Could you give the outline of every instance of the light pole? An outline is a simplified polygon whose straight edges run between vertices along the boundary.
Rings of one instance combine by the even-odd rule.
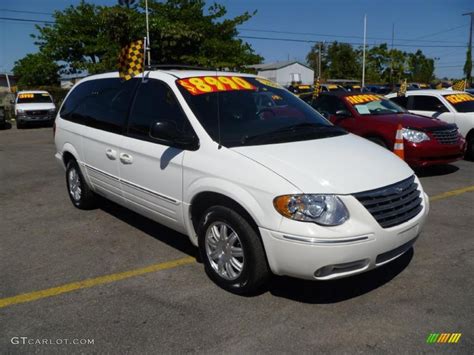
[[[470,17],[470,25],[469,40],[468,49],[465,66],[464,68],[466,75],[466,83],[467,81],[471,87],[472,81],[472,75],[471,77],[472,69],[472,38],[473,26],[474,12],[469,12],[471,13],[466,13],[462,15],[465,16],[469,15]]]

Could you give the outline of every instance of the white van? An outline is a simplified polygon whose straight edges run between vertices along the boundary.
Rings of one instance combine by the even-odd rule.
[[[23,128],[26,124],[35,123],[47,123],[52,124],[54,121],[56,111],[56,107],[50,94],[47,91],[35,90],[33,91],[20,91],[17,95],[14,104],[14,109],[17,127],[19,129]]]
[[[307,279],[328,280],[361,273],[389,262],[409,250],[420,233],[429,210],[429,201],[419,181],[407,164],[385,149],[334,126],[301,100],[275,83],[252,75],[224,72],[169,69],[148,71],[144,75],[124,82],[114,73],[91,76],[76,84],[65,99],[55,122],[56,157],[65,168],[68,193],[75,207],[85,209],[93,207],[95,193],[103,196],[188,236],[199,249],[207,274],[221,287],[237,293],[251,293],[263,285],[271,273]],[[258,105],[260,95],[269,95],[278,105]]]

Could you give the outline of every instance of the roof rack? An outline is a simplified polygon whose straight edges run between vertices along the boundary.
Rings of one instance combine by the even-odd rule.
[[[214,68],[209,68],[192,65],[174,64],[160,64],[158,65],[149,65],[145,66],[146,71],[147,70],[168,69],[190,70],[204,70],[215,71],[219,69]]]

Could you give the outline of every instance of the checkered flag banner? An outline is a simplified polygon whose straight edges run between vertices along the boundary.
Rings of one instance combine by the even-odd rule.
[[[453,83],[452,88],[453,90],[460,91],[465,91],[466,85],[466,80],[464,79],[457,81]]]
[[[398,93],[397,91],[397,96],[405,96],[406,94],[407,89],[408,85],[407,86],[407,81],[405,78],[404,80],[401,84]]]
[[[314,99],[319,96],[321,89],[320,83],[320,79],[318,76],[317,80],[315,80],[313,88],[313,92],[312,97]]]
[[[118,66],[120,79],[128,80],[144,71],[144,40],[137,40],[122,48],[120,52]]]

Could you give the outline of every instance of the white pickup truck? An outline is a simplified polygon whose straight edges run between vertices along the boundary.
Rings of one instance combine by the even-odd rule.
[[[18,130],[19,129],[23,128],[26,124],[43,123],[53,124],[55,117],[56,107],[50,94],[46,91],[41,91],[20,91],[15,100],[15,116]]]

